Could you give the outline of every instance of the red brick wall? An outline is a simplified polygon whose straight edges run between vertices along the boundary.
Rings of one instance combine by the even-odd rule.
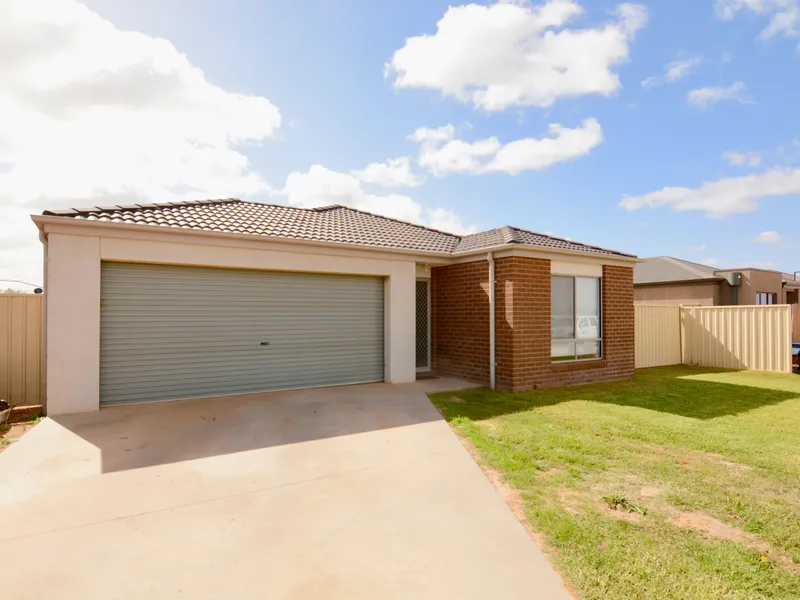
[[[550,361],[550,286],[551,268],[549,260],[532,258],[512,257],[496,259],[496,332],[497,386],[501,389],[517,390],[533,388],[549,374]]]
[[[595,361],[553,364],[551,360],[550,336],[551,302],[551,273],[549,260],[522,257],[496,259],[496,352],[498,389],[522,390],[614,380],[632,377],[634,368],[634,336],[633,269],[629,267],[604,266],[601,295],[603,327],[603,359]],[[489,382],[489,347],[488,262],[481,261],[432,269],[433,327],[433,364],[437,373],[483,383]]]
[[[455,377],[482,384],[489,384],[489,269],[487,260],[431,268],[432,319],[432,359],[434,371],[441,375]]]

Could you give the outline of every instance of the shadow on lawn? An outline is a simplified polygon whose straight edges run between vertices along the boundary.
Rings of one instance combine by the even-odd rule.
[[[800,397],[800,379],[796,392],[748,385],[755,382],[732,383],[693,378],[718,373],[737,374],[734,370],[675,366],[639,370],[632,380],[513,393],[498,392],[483,388],[451,393],[432,394],[431,399],[441,410],[447,421],[461,416],[477,420],[574,401],[584,401],[635,407],[703,420],[744,413],[751,410]],[[460,401],[452,401],[453,396]]]

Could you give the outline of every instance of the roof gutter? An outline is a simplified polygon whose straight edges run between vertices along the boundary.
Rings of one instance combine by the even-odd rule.
[[[47,237],[45,226],[50,225],[95,229],[110,229],[129,232],[181,235],[266,243],[275,243],[326,248],[347,249],[387,253],[413,256],[450,258],[452,256],[449,252],[424,251],[378,246],[309,240],[274,236],[263,236],[255,234],[223,232],[164,226],[155,226],[94,220],[76,219],[69,217],[62,217],[42,215],[31,215],[31,218],[40,230],[40,241]]]
[[[212,231],[163,226],[147,226],[139,224],[104,221],[45,215],[31,215],[31,219],[37,226],[42,234],[46,236],[46,225],[54,225],[83,228],[111,229],[130,232],[142,232],[176,234],[201,237],[213,237],[219,239],[246,240],[253,242],[270,242],[329,248],[360,250],[410,256],[429,257],[437,257],[443,259],[444,264],[449,259],[465,258],[472,256],[482,256],[489,252],[495,253],[510,250],[528,250],[545,254],[552,254],[575,257],[579,257],[635,263],[643,261],[637,257],[628,255],[604,254],[531,245],[514,242],[457,253],[438,251],[426,251],[358,244],[351,244],[252,234]]]

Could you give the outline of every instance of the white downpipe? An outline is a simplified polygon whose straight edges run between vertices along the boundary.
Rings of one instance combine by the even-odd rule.
[[[489,295],[490,329],[490,385],[491,389],[496,389],[496,343],[495,304],[496,289],[495,276],[495,260],[492,252],[488,252],[487,257],[489,264],[489,270],[490,286]]]

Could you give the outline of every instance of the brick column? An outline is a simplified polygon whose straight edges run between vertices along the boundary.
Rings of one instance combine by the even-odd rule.
[[[550,260],[545,259],[522,257],[497,258],[496,312],[497,350],[497,384],[500,389],[511,390],[534,389],[548,375],[550,366],[551,274]]]
[[[489,263],[485,260],[431,268],[432,319],[432,353],[433,369],[437,374],[455,377],[482,384],[489,384]]]
[[[603,272],[602,305],[604,349],[604,357],[608,365],[605,379],[619,379],[631,377],[634,373],[635,355],[633,268],[604,265]]]

